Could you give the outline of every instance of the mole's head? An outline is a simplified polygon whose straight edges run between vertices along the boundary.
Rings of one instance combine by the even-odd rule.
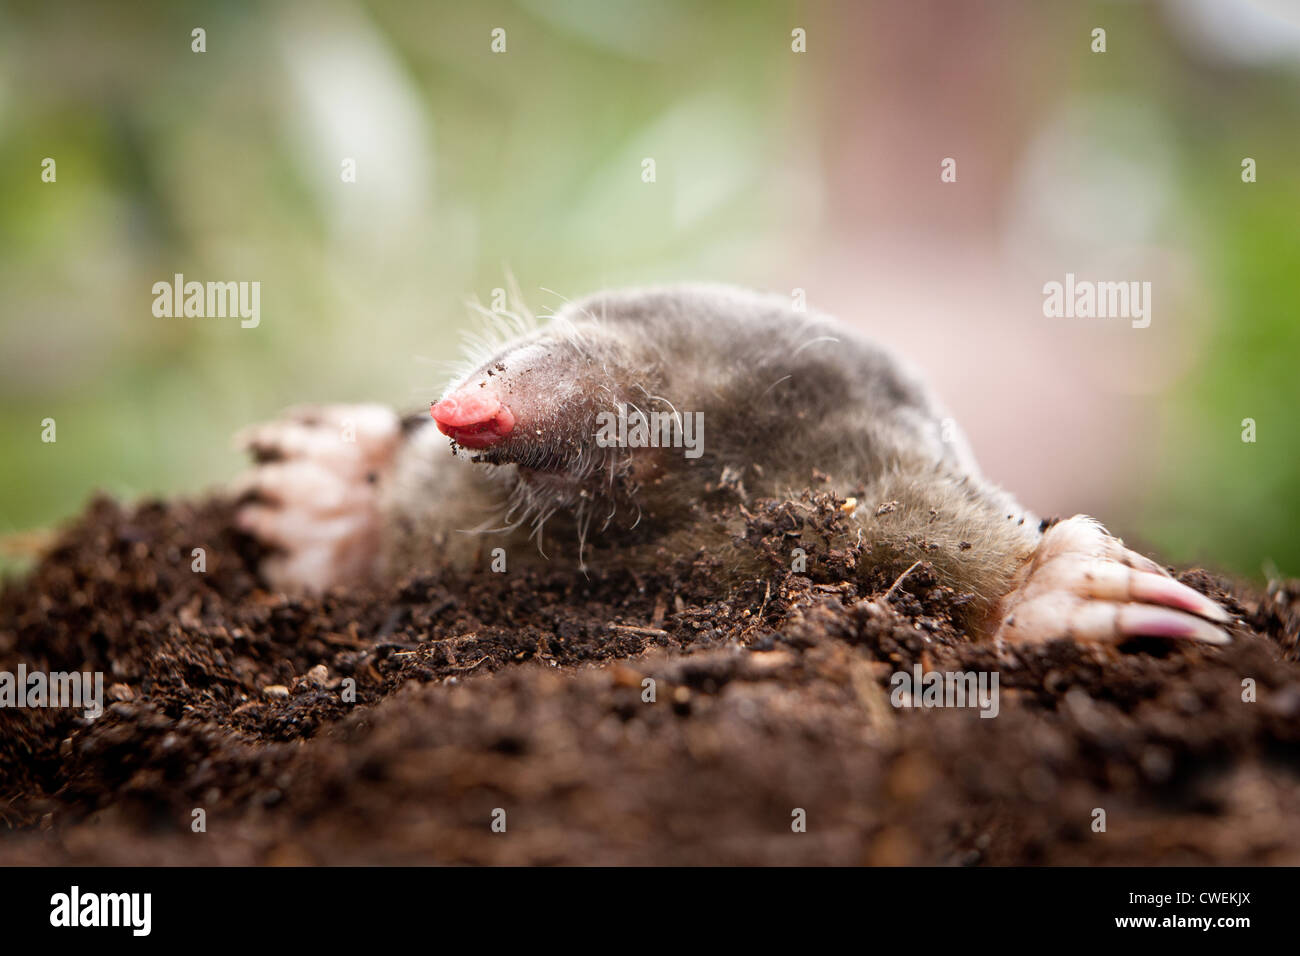
[[[564,308],[547,326],[511,340],[453,385],[430,411],[440,430],[472,460],[504,467],[511,486],[510,519],[542,521],[560,510],[572,512],[584,537],[589,524],[654,532],[687,519],[724,484],[741,481],[750,493],[765,494],[809,484],[812,469],[864,475],[881,429],[896,425],[895,409],[925,403],[922,393],[881,353],[830,320],[794,311],[785,301],[720,287],[702,286],[602,294]]]

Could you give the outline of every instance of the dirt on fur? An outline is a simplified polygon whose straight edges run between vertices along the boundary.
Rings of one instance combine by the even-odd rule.
[[[292,599],[263,590],[253,572],[256,547],[231,529],[229,502],[152,502],[132,509],[98,498],[27,576],[0,593],[0,671],[103,671],[106,711],[93,721],[74,709],[0,709],[0,864],[1300,864],[1300,582],[1276,583],[1261,595],[1196,570],[1178,575],[1239,617],[1226,648],[1136,641],[1119,648],[1084,648],[1065,642],[1008,649],[970,640],[958,623],[966,596],[939,585],[924,562],[902,578],[853,583],[855,555],[827,550],[825,531],[843,504],[829,495],[810,495],[800,504],[751,503],[746,542],[766,558],[772,573],[738,590],[719,585],[707,554],[649,576],[606,566],[585,578],[564,573],[428,573],[382,587],[338,590],[318,599]],[[998,715],[982,719],[979,709],[892,707],[891,674],[922,670],[997,672]],[[789,570],[791,548],[808,552],[807,571]],[[193,571],[194,548],[204,548],[206,570]]]

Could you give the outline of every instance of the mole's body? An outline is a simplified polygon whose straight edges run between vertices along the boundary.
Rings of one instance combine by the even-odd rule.
[[[866,538],[878,560],[906,565],[923,556],[954,586],[976,594],[977,628],[1010,639],[1118,640],[1140,635],[1226,641],[1224,611],[1081,516],[1054,525],[1047,533],[1009,495],[983,480],[960,432],[924,386],[897,359],[828,317],[793,310],[786,301],[723,287],[695,286],[597,295],[565,308],[543,328],[519,333],[452,385],[428,414],[404,421],[378,405],[303,408],[245,433],[259,464],[245,482],[252,499],[240,510],[240,525],[279,549],[262,570],[273,586],[317,590],[371,575],[396,574],[436,559],[468,564],[501,546],[513,561],[546,559],[571,565],[575,573],[616,550],[621,562],[661,563],[663,556],[729,548],[733,533],[718,517],[724,485],[753,499],[797,496],[811,486],[857,497],[864,505],[848,522],[854,541]]]

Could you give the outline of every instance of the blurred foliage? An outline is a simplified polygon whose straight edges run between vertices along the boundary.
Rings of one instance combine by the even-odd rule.
[[[780,8],[739,2],[711,6],[706,22],[731,38],[722,48],[694,25],[689,3],[589,3],[163,4],[32,4],[0,13],[0,180],[6,184],[0,222],[0,489],[0,533],[46,524],[76,511],[95,487],[123,496],[191,491],[226,479],[241,466],[226,436],[297,401],[374,399],[415,408],[436,396],[447,376],[437,363],[456,358],[469,295],[487,302],[510,273],[535,294],[529,305],[542,311],[606,283],[747,274],[742,248],[752,230],[769,231],[779,223],[781,202],[755,201],[762,141],[782,137],[784,77],[760,48],[787,35]],[[259,280],[262,284],[262,325],[249,331],[230,319],[154,319],[151,286],[178,273],[197,280]],[[647,137],[655,143],[659,189],[636,189]],[[507,26],[508,56],[489,52],[490,30]],[[357,183],[341,183],[340,161],[357,157]],[[45,156],[57,158],[57,184],[39,181]],[[207,30],[207,53],[190,52],[193,26]],[[57,443],[40,443],[40,421],[57,420]],[[673,182],[673,166],[696,170],[689,182]]]
[[[1241,191],[1212,188],[1209,170],[1201,170],[1195,195],[1205,204],[1204,213],[1214,224],[1201,259],[1211,271],[1208,278],[1216,293],[1212,306],[1216,319],[1207,359],[1167,400],[1164,468],[1145,497],[1145,533],[1164,547],[1171,560],[1198,560],[1259,577],[1270,566],[1289,575],[1300,574],[1300,337],[1296,289],[1300,276],[1300,181],[1274,183],[1266,192],[1241,183]],[[1300,139],[1294,126],[1271,133],[1258,161],[1266,168],[1300,153]],[[1254,421],[1254,442],[1243,441],[1247,418]],[[1239,157],[1222,156],[1229,169]],[[1213,554],[1204,546],[1205,541],[1216,542]],[[1222,178],[1222,165],[1212,175]]]
[[[416,408],[437,394],[465,323],[465,295],[487,300],[512,272],[540,310],[600,286],[698,278],[764,284],[801,197],[789,158],[804,137],[830,135],[852,119],[853,96],[827,103],[787,51],[790,25],[810,12],[798,3],[579,0],[463,3],[19,3],[0,8],[0,533],[49,524],[75,512],[95,487],[125,497],[193,491],[228,479],[241,465],[224,436],[293,402],[375,400]],[[1106,78],[1065,66],[1051,83],[1143,87],[1179,130],[1184,210],[1203,224],[1202,277],[1218,297],[1211,359],[1167,398],[1166,474],[1141,477],[1134,489],[1134,524],[1173,557],[1204,557],[1225,568],[1258,575],[1263,560],[1300,572],[1300,425],[1295,377],[1300,338],[1294,303],[1300,248],[1296,78],[1263,71],[1227,79],[1180,60],[1148,7],[1097,5],[1114,21],[1146,35],[1143,57],[1116,57]],[[258,330],[241,329],[236,319],[154,319],[151,286],[179,272],[194,280],[260,280],[263,316]],[[1222,188],[1240,161],[1235,143],[1253,142],[1262,183]],[[645,155],[658,160],[659,189],[634,188]],[[490,53],[489,32],[507,27],[508,56]],[[1260,423],[1256,445],[1238,441],[1243,417]],[[343,156],[358,158],[358,182],[340,183]],[[58,184],[39,181],[43,157],[57,158]],[[40,443],[40,421],[57,419],[58,443]],[[193,26],[207,29],[207,53],[190,52]],[[1204,540],[1216,542],[1215,555],[1190,554]]]
[[[1163,433],[1157,438],[1163,467],[1157,474],[1136,476],[1130,523],[1171,562],[1194,562],[1259,578],[1271,573],[1300,576],[1300,271],[1300,125],[1278,119],[1300,115],[1300,79],[1295,58],[1254,68],[1204,67],[1160,37],[1165,27],[1141,7],[1119,12],[1112,4],[1100,6],[1134,32],[1128,44],[1141,53],[1113,61],[1128,67],[1112,71],[1105,81],[1115,90],[1132,83],[1148,89],[1179,136],[1181,218],[1191,225],[1187,240],[1209,294],[1209,340],[1198,365],[1164,396]],[[1243,183],[1240,166],[1245,155],[1258,163],[1258,182]],[[1242,440],[1247,418],[1255,423],[1253,443]]]

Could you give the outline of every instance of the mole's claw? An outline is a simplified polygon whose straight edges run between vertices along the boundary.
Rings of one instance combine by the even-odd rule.
[[[377,405],[301,407],[290,410],[283,419],[243,429],[236,441],[252,452],[256,466],[234,482],[231,491],[237,502],[235,525],[277,551],[262,561],[261,573],[271,586],[286,591],[320,591],[344,581],[366,578],[375,570],[381,542],[381,496],[402,433],[395,413]]]
[[[1168,575],[1121,564],[1111,559],[1075,553],[1064,553],[1036,569],[1039,585],[1045,584],[1086,597],[1110,601],[1135,602],[1164,606],[1188,612],[1218,623],[1228,623],[1231,619],[1230,615],[1214,601]]]
[[[1148,572],[1130,571],[1128,577],[1128,595],[1131,600],[1181,609],[1211,621],[1221,624],[1231,622],[1231,615],[1218,603],[1172,578]]]
[[[1197,616],[1169,608],[1138,604],[1119,605],[1114,628],[1117,637],[1157,637],[1195,640],[1213,644],[1230,644],[1230,637],[1223,629]]]
[[[1215,644],[1229,643],[1230,637],[1218,624],[1228,623],[1232,617],[1216,602],[1178,581],[1152,561],[1125,548],[1098,523],[1084,516],[1077,516],[1051,527],[997,608],[995,635],[1008,640],[1047,640],[1058,637],[1112,643],[1139,636],[1195,640]]]
[[[1063,638],[1092,643],[1119,643],[1132,638],[1147,637],[1199,641],[1212,644],[1227,644],[1231,639],[1223,629],[1197,616],[1175,609],[1156,605],[1087,599],[1064,593],[1055,592],[1040,595],[1019,605],[1002,622],[997,634],[998,638],[1022,642]]]

